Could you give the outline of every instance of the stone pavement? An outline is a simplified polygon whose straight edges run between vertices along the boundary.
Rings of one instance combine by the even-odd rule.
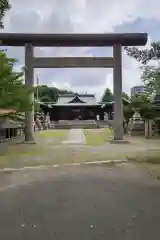
[[[82,129],[73,129],[69,130],[67,138],[67,140],[62,141],[62,144],[85,144],[85,137],[84,133]]]
[[[4,174],[0,173],[0,180],[4,186],[0,185],[0,239],[9,240],[25,239],[34,240],[36,239],[41,240],[104,240],[108,239],[115,240],[144,240],[159,239],[160,233],[159,222],[160,224],[160,185],[158,181],[152,179],[144,172],[131,164],[122,164],[115,166],[79,166],[40,170],[31,170],[15,172],[6,174],[4,179]]]

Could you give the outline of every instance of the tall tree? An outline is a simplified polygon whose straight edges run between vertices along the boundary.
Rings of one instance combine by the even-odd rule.
[[[10,5],[8,0],[0,0],[0,28],[3,28],[4,27],[3,22],[3,17],[4,17],[6,12],[11,8],[11,5]]]
[[[110,89],[108,88],[106,88],[102,97],[101,101],[104,102],[109,102],[113,101],[113,95]]]

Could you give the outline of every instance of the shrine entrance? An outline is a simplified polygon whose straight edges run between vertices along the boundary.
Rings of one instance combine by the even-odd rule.
[[[115,101],[114,106],[114,124],[113,128],[114,132],[114,140],[123,140],[123,115],[122,92],[122,53],[121,46],[141,46],[145,45],[147,41],[148,35],[145,33],[109,34],[29,34],[7,33],[0,33],[1,46],[25,46],[25,82],[26,86],[33,87],[34,85],[34,68],[113,68],[113,81]],[[34,47],[54,47],[80,47],[85,46],[92,47],[113,46],[113,57],[55,57],[34,57],[33,51]],[[25,117],[26,133],[25,140],[29,142],[30,141],[34,141],[33,128],[34,110],[26,112]],[[29,99],[30,103],[33,103],[33,93],[29,93]]]
[[[79,108],[73,108],[75,109],[71,109],[71,113],[72,111],[71,116],[71,120],[76,120],[80,119],[78,120],[82,119],[81,109]]]

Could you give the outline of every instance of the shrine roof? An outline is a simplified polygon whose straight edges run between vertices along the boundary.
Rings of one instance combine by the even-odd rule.
[[[74,93],[76,94],[70,94],[60,95],[57,101],[54,105],[63,105],[67,106],[66,105],[70,106],[83,105],[97,105],[96,99],[94,94],[80,94]]]

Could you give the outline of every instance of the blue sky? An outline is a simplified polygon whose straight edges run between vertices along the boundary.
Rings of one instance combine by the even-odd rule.
[[[11,0],[12,8],[5,17],[5,27],[4,32],[51,33],[61,33],[65,32],[70,33],[92,33],[115,32],[148,32],[149,36],[147,47],[150,45],[150,40],[155,41],[160,39],[160,14],[159,16],[160,2],[157,0],[153,0],[146,4],[146,0],[123,0],[123,4],[118,0],[66,0],[49,0],[45,1],[33,0],[24,1],[20,0]],[[77,92],[86,92],[95,93],[99,100],[103,92],[106,87],[113,88],[112,73],[112,69],[35,69],[35,79],[37,74],[39,75],[40,83],[58,87],[71,89]],[[35,55],[42,56],[112,56],[112,48],[75,48],[71,49],[67,48],[40,48],[35,50]],[[130,89],[133,85],[141,84],[140,75],[140,66],[135,60],[129,57],[123,52],[123,90],[129,94]],[[16,67],[18,69],[24,65],[24,48],[7,48],[9,56],[16,57],[19,61]]]

